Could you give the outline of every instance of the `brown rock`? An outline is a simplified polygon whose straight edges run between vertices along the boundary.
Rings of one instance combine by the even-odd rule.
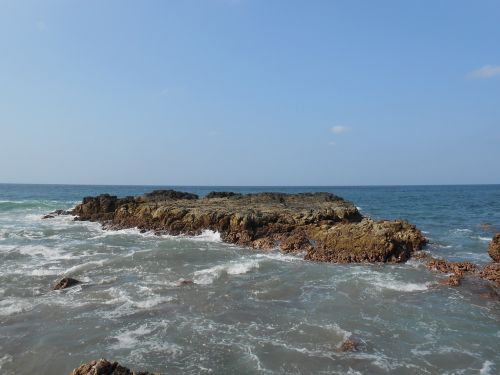
[[[480,273],[481,278],[492,282],[495,286],[500,287],[500,263],[490,263],[483,268]]]
[[[99,359],[86,364],[83,364],[71,372],[70,375],[156,375],[148,372],[134,372],[125,367],[118,364],[118,362],[111,362],[105,359]]]
[[[338,349],[341,352],[348,352],[357,351],[359,344],[351,339],[347,339],[342,343]]]
[[[448,277],[448,278],[441,281],[440,284],[444,285],[455,286],[453,287],[460,286],[463,275],[461,274],[453,274]]]
[[[252,247],[257,249],[266,250],[271,250],[275,248],[276,246],[276,241],[269,237],[265,237],[263,238],[259,238],[253,241],[252,243]]]
[[[310,233],[310,237],[317,245],[309,251],[304,259],[345,263],[356,262],[388,262],[397,263],[407,261],[413,252],[421,248],[426,242],[421,232],[412,225],[403,221],[375,221],[371,219],[364,219],[358,223],[340,223],[331,227],[322,227],[314,228]]]
[[[451,262],[441,259],[434,258],[430,257],[426,264],[428,268],[439,271],[445,273],[463,274],[465,272],[473,272],[477,269],[476,265],[470,262]]]
[[[286,236],[280,243],[280,250],[286,253],[291,253],[303,251],[310,251],[314,249],[305,233],[295,233],[290,236]]]
[[[48,214],[46,215],[45,215],[41,218],[44,219],[50,219],[55,217],[54,215]]]
[[[317,261],[338,262],[402,262],[407,260],[413,251],[421,248],[427,242],[421,232],[412,225],[403,221],[375,221],[362,216],[353,204],[329,193],[304,193],[300,194],[264,193],[244,195],[224,192],[211,193],[207,198],[199,199],[193,194],[168,190],[154,192],[138,197],[119,198],[105,194],[95,197],[86,197],[72,212],[80,220],[99,221],[108,229],[120,229],[136,227],[142,230],[149,230],[156,233],[196,235],[207,229],[220,232],[222,241],[262,249],[273,249],[278,243],[283,252],[307,252],[306,259]]]
[[[492,239],[490,243],[488,252],[490,256],[493,260],[495,262],[500,262],[500,233],[496,233]]]
[[[53,289],[56,290],[65,289],[81,283],[80,281],[73,278],[68,277],[64,277],[66,278],[63,278],[57,282]]]

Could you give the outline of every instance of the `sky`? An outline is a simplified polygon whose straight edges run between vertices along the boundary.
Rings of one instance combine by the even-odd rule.
[[[137,1],[113,0],[57,1],[0,0],[0,183],[26,183],[200,185],[379,185],[500,183],[500,1],[407,1],[233,0]]]

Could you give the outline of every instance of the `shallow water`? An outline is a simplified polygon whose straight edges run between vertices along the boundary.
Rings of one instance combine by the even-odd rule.
[[[139,194],[158,187],[0,185],[0,374],[66,374],[80,363],[101,357],[117,360],[128,367],[172,374],[238,373],[243,374],[496,374],[500,369],[500,303],[479,296],[469,288],[431,287],[446,276],[429,271],[415,260],[402,265],[343,265],[312,263],[277,252],[259,252],[222,243],[216,233],[207,232],[192,238],[140,234],[137,230],[103,231],[97,223],[74,222],[70,216],[41,221],[41,215],[55,209],[72,207],[84,196],[107,192],[123,195]],[[489,261],[486,251],[494,230],[500,229],[500,188],[493,186],[292,188],[222,188],[216,190],[250,191],[328,191],[354,201],[363,214],[379,218],[404,218],[418,225],[431,241],[427,249],[432,253],[453,260]],[[60,276],[72,276],[85,282],[81,285],[64,291],[51,291],[51,287]],[[335,349],[349,336],[361,343],[361,351],[341,354]],[[204,194],[215,188],[177,187],[181,190]],[[194,284],[179,286],[181,280],[193,280]]]

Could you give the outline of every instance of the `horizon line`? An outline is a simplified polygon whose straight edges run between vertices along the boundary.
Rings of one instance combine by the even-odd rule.
[[[107,186],[111,187],[115,186],[124,187],[191,187],[206,188],[227,187],[246,188],[244,187],[253,188],[282,188],[280,187],[289,188],[313,188],[320,187],[318,188],[343,187],[393,187],[416,186],[491,186],[500,185],[500,183],[467,183],[445,184],[430,184],[426,183],[418,184],[371,184],[349,185],[345,184],[337,185],[200,185],[178,184],[104,184],[60,183],[36,183],[4,182],[0,182],[0,185],[21,185],[44,186]]]

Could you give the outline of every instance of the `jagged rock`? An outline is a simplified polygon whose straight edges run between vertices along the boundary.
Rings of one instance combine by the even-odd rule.
[[[444,285],[455,286],[453,287],[460,286],[463,276],[462,274],[453,274],[448,277],[448,278],[441,281],[440,284]]]
[[[317,261],[340,262],[402,262],[407,260],[413,251],[419,249],[426,243],[426,239],[416,227],[404,221],[376,221],[362,216],[353,204],[337,196],[327,193],[303,193],[299,194],[265,193],[241,195],[223,192],[213,193],[209,199],[200,199],[194,194],[166,190],[152,192],[139,197],[119,198],[105,194],[95,197],[87,197],[71,212],[81,220],[99,221],[108,229],[121,229],[134,227],[159,233],[196,235],[207,229],[219,232],[223,241],[240,245],[262,249],[270,249],[278,246],[285,252],[307,252],[306,259]]]
[[[461,285],[462,280],[466,274],[474,274],[477,270],[477,266],[470,262],[452,262],[441,259],[435,258],[425,253],[418,253],[414,258],[425,261],[428,268],[434,270],[445,273],[450,274],[448,278],[440,281],[440,285],[446,285],[456,287]]]
[[[422,247],[426,243],[426,239],[416,227],[404,221],[376,221],[364,218],[360,223],[342,223],[329,227],[324,226],[313,228],[310,237],[317,245],[309,250],[305,258],[311,260],[347,263],[352,262],[403,262],[410,258],[411,254]]]
[[[500,263],[496,262],[498,263],[491,263],[487,265],[481,270],[480,275],[483,279],[493,282],[497,287],[500,287]]]
[[[54,216],[66,215],[70,215],[70,211],[58,209],[58,210],[53,211],[43,216],[42,219],[50,219],[56,217]]]
[[[207,194],[205,198],[207,199],[220,198],[225,198],[235,196],[241,196],[241,194],[240,193],[228,192],[209,192],[211,193]]]
[[[263,250],[271,250],[275,248],[276,248],[276,241],[270,237],[265,237],[263,238],[259,238],[253,241],[252,243],[252,247]]]
[[[282,252],[288,253],[292,253],[302,251],[311,251],[315,248],[311,244],[309,239],[305,233],[297,233],[290,236],[285,236],[280,243],[280,248]]]
[[[185,279],[181,279],[180,281],[179,279],[178,285],[181,286],[191,285],[194,284],[193,280]]]
[[[198,195],[191,193],[175,191],[176,190],[155,190],[149,193],[144,194],[144,196],[150,199],[159,200],[169,200],[167,199],[175,200],[179,200],[183,199],[190,200],[195,200],[199,198]]]
[[[488,252],[490,256],[493,260],[495,262],[500,262],[500,233],[496,233],[492,239],[490,243]]]
[[[63,278],[57,282],[53,289],[56,290],[65,289],[76,285],[81,283],[80,281],[73,278],[67,277],[65,277]]]
[[[129,369],[118,364],[118,362],[111,362],[105,359],[99,359],[86,364],[83,364],[71,372],[70,375],[161,375],[147,372],[134,372]]]
[[[347,339],[342,343],[338,349],[338,351],[343,352],[348,352],[357,351],[359,346],[359,344],[353,340],[351,339]]]
[[[434,258],[430,258],[427,262],[427,267],[431,269],[446,273],[462,274],[465,272],[473,272],[477,270],[477,266],[470,262],[451,262],[441,259]]]

